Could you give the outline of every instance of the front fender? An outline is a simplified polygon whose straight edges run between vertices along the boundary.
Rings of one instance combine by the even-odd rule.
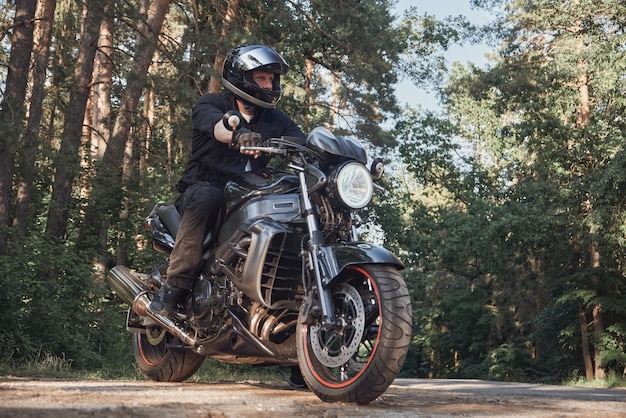
[[[386,249],[373,244],[361,242],[354,243],[323,245],[317,249],[318,255],[318,260],[321,270],[323,285],[326,286],[330,283],[347,267],[351,265],[376,264],[381,264],[392,265],[400,270],[406,267],[396,256]]]

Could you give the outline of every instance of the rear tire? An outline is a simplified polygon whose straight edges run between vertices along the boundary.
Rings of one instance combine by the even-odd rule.
[[[145,375],[152,380],[160,382],[180,382],[186,380],[198,370],[206,357],[197,354],[190,349],[183,347],[179,339],[168,333],[160,326],[146,327],[146,333],[132,333],[132,346],[135,359],[138,366]]]
[[[341,328],[325,330],[317,324],[307,325],[301,317],[297,329],[298,358],[303,377],[310,389],[322,400],[328,402],[353,402],[361,404],[369,403],[383,393],[395,379],[403,364],[409,348],[412,326],[412,310],[408,289],[402,277],[395,267],[378,265],[349,266],[345,272],[332,283],[330,287],[335,310],[336,320],[342,324]]]

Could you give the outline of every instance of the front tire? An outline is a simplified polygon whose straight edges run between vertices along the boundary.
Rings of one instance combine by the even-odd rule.
[[[205,357],[197,354],[188,348],[184,348],[178,339],[165,331],[162,327],[154,325],[146,328],[146,333],[132,333],[132,346],[135,359],[138,366],[145,375],[152,380],[160,382],[181,382],[187,379],[197,371],[204,361]]]
[[[407,286],[395,267],[381,265],[349,266],[344,273],[330,285],[336,319],[343,325],[336,329],[325,330],[318,324],[307,325],[304,318],[300,318],[297,329],[298,358],[303,376],[309,388],[321,399],[328,402],[354,402],[365,405],[375,399],[387,389],[399,372],[405,360],[410,345],[412,322],[412,310]]]

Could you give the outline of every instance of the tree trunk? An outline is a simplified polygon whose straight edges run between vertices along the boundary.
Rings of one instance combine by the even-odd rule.
[[[588,329],[588,325],[586,317],[586,308],[584,302],[581,300],[579,300],[579,324],[581,332],[581,341],[582,353],[584,362],[585,370],[585,375],[587,380],[593,380],[594,374],[594,369],[590,349],[590,345]]]
[[[592,314],[593,338],[592,342],[594,349],[594,357],[593,378],[598,379],[603,379],[606,377],[604,369],[601,367],[600,354],[603,348],[601,344],[601,340],[606,330],[604,325],[603,310],[601,304],[596,304],[592,309]],[[589,75],[584,68],[585,64],[581,62],[579,66],[583,72],[579,79],[579,96],[580,108],[577,123],[579,129],[583,130],[588,125],[591,112],[591,103],[589,89],[589,83],[590,79]],[[598,244],[595,240],[590,243],[590,248],[591,270],[598,270],[601,266],[601,255]],[[592,274],[591,283],[597,296],[601,296],[601,278],[596,274]],[[583,206],[587,211],[586,216],[590,216],[594,210],[593,204],[591,200],[587,200]]]
[[[40,0],[37,5],[35,28],[34,43],[32,54],[32,84],[29,105],[27,128],[23,136],[20,158],[21,177],[17,184],[17,198],[13,224],[16,234],[22,240],[26,237],[33,182],[35,177],[35,166],[37,154],[41,141],[39,137],[43,111],[43,103],[50,47],[54,16],[56,5],[56,0]]]
[[[104,169],[99,184],[103,187],[124,191],[130,179],[130,173],[132,161],[131,156],[127,150],[133,150],[132,135],[132,128],[137,124],[136,117],[140,97],[146,84],[146,76],[158,44],[158,39],[166,16],[169,10],[170,0],[154,0],[148,11],[146,21],[138,25],[138,35],[136,47],[135,62],[131,72],[115,122],[109,144],[103,157]],[[119,214],[119,219],[122,225],[117,234],[118,241],[117,260],[125,263],[126,257],[121,243],[125,238],[126,229],[123,224],[129,213],[128,208],[129,202],[126,196],[121,198],[122,210]],[[121,183],[116,173],[121,165],[123,175]]]
[[[173,184],[173,176],[174,154],[174,143],[176,142],[176,138],[174,136],[174,130],[170,127],[172,127],[176,118],[175,110],[175,104],[171,100],[168,104],[167,122],[168,128],[167,128],[165,137],[166,143],[166,153],[167,159],[165,167],[166,172],[167,176],[167,184]]]
[[[0,254],[6,253],[8,236],[7,229],[9,225],[12,199],[12,183],[14,171],[16,154],[18,146],[20,133],[23,129],[23,120],[25,116],[24,106],[31,55],[33,44],[33,25],[36,8],[36,0],[17,0],[15,4],[14,32],[11,43],[11,51],[3,99],[0,105],[0,131],[2,135],[0,142]]]
[[[148,87],[145,92],[143,103],[143,116],[139,134],[140,148],[142,150],[139,155],[139,174],[138,179],[140,188],[143,187],[144,179],[143,174],[147,172],[148,162],[147,158],[150,153],[151,145],[151,139],[153,135],[152,131],[155,120],[155,110],[157,97],[155,91],[152,87]],[[159,61],[159,51],[155,51],[153,69]]]
[[[55,172],[51,202],[48,213],[45,235],[51,239],[61,240],[65,238],[73,183],[80,169],[79,148],[81,141],[83,122],[87,102],[90,91],[91,79],[98,39],[99,30],[103,15],[104,6],[100,0],[87,0],[86,11],[74,73],[68,108],[66,115],[60,148],[55,161]]]
[[[313,101],[313,96],[312,85],[314,74],[314,68],[315,64],[313,60],[309,58],[305,58],[304,90],[305,94],[304,103],[307,110],[302,116],[303,123],[308,126],[310,120],[309,116],[310,112],[308,110],[312,107]]]
[[[329,129],[332,131],[336,125],[341,125],[341,115],[340,111],[341,107],[341,98],[338,92],[340,85],[340,81],[336,76],[332,76],[332,99],[330,107],[331,116]]]
[[[578,86],[578,91],[579,109],[577,117],[577,128],[582,131],[586,128],[589,122],[591,114],[590,77],[587,68],[587,64],[584,58],[581,58],[577,64],[579,69]],[[601,338],[605,331],[603,316],[603,310],[601,304],[596,304],[592,309],[592,316],[594,356],[593,375],[591,378],[600,379],[605,378],[605,372],[601,367],[601,363],[599,358],[602,348],[600,344]],[[590,245],[590,251],[591,269],[594,270],[601,268],[601,254],[598,248],[598,243],[593,239]],[[583,209],[582,217],[589,217],[594,211],[593,202],[588,198],[582,205]],[[598,296],[601,288],[600,277],[594,273],[591,280],[592,285]],[[582,35],[577,35],[577,52],[582,55],[585,48],[585,40]],[[581,19],[577,19],[575,23],[576,33],[580,34],[584,33],[582,29],[583,24]],[[593,161],[589,159],[588,163],[593,166]],[[587,372],[587,380],[589,376]]]
[[[113,33],[114,29],[112,16],[113,0],[105,0],[104,5],[104,17],[101,23],[98,41],[98,47],[95,57],[92,78],[92,86],[90,102],[90,116],[89,123],[91,127],[89,138],[90,142],[90,160],[98,162],[102,160],[110,137],[112,108],[111,97],[113,66],[112,56],[113,52]],[[85,208],[84,218],[80,229],[78,242],[82,247],[89,240],[95,240],[92,245],[97,249],[92,264],[95,272],[101,275],[105,272],[108,261],[108,253],[99,250],[106,247],[108,235],[108,219],[90,214],[98,210],[91,195],[91,189],[85,191],[85,200],[89,201]],[[86,183],[86,188],[92,188],[92,181]]]
[[[139,100],[146,82],[146,75],[158,43],[158,38],[166,15],[169,9],[170,0],[154,0],[148,14],[147,23],[139,25],[140,35],[136,46],[135,61],[133,68],[123,95],[123,99],[116,117],[110,143],[103,157],[105,163],[112,167],[118,167],[122,162],[123,152],[135,119]]]
[[[312,85],[314,74],[314,68],[315,64],[313,60],[306,58],[305,61],[306,68],[305,75],[304,85],[305,95],[305,103],[308,107],[312,104],[313,98]]]
[[[215,56],[213,65],[214,73],[211,75],[209,85],[209,93],[215,93],[221,90],[221,76],[217,76],[222,73],[222,69],[225,58],[225,51],[218,49]],[[229,0],[227,4],[227,8],[220,35],[220,39],[227,39],[230,35],[232,25],[239,7],[239,0]]]
[[[605,331],[603,315],[603,309],[600,304],[596,304],[592,309],[592,323],[594,334],[594,375],[595,379],[604,379],[606,376],[605,370],[601,367],[600,354],[602,350],[601,339]],[[592,269],[599,269],[601,264],[600,255],[597,242],[592,242],[591,247],[591,251]],[[601,287],[600,279],[598,275],[594,274],[592,277],[592,283],[598,293]],[[601,297],[600,293],[597,295]]]
[[[92,157],[99,161],[101,161],[105,152],[110,135],[111,125],[111,95],[113,68],[112,56],[113,50],[113,17],[110,15],[113,4],[112,0],[107,0],[104,5],[105,16],[100,27],[100,33],[98,41],[98,49],[96,53],[92,81],[93,85],[91,98],[92,102],[91,133],[91,147]]]
[[[592,322],[594,333],[594,379],[606,379],[606,373],[602,365],[600,357],[603,348],[600,343],[601,338],[605,331],[602,306],[598,304],[593,307],[592,312]]]

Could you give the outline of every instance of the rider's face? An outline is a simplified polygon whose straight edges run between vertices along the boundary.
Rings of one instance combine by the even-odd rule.
[[[273,81],[275,76],[274,73],[263,71],[252,71],[252,77],[253,81],[261,88],[265,90],[272,90],[273,86]]]

